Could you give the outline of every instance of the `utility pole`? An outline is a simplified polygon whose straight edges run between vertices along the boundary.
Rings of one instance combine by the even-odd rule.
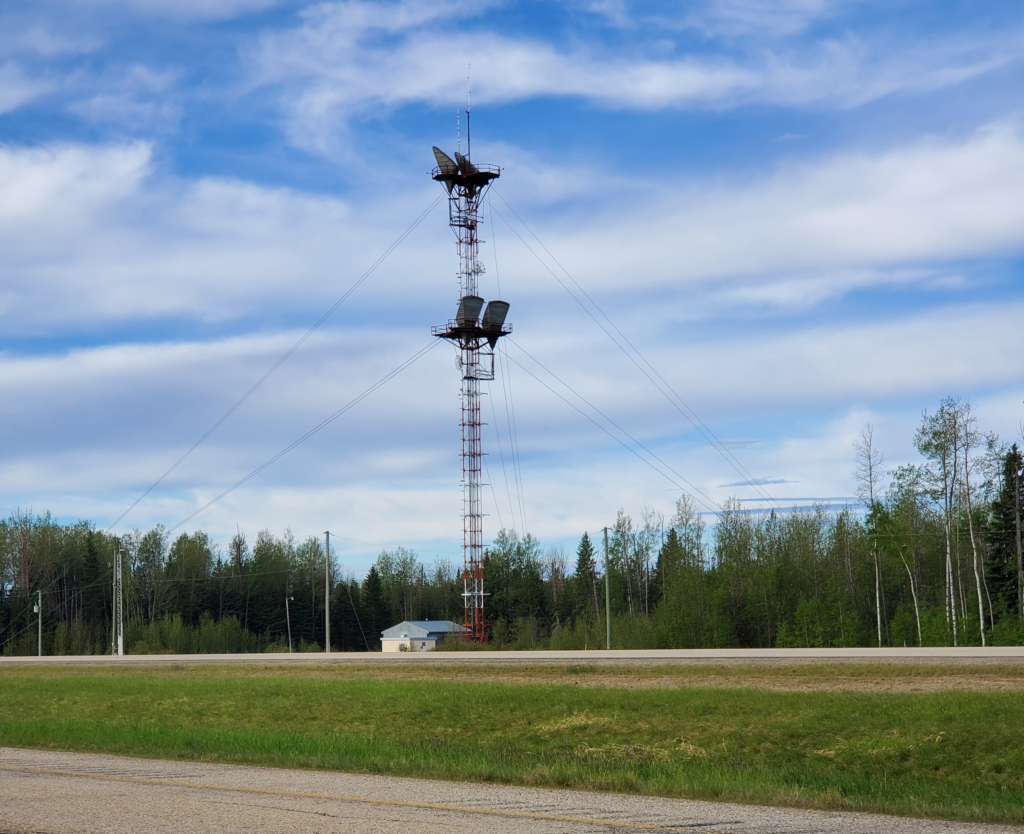
[[[604,526],[604,561],[606,608],[606,649],[611,649],[611,628],[610,605],[609,570],[608,569],[608,528]]]
[[[329,531],[325,531],[325,653],[330,653],[330,613],[329,609],[330,599],[330,535]]]
[[[113,570],[113,593],[112,608],[113,619],[112,654],[123,657],[124,651],[123,640],[122,559],[119,544],[115,543],[115,554]]]
[[[1021,519],[1021,494],[1020,477],[1024,473],[1019,465],[1014,464],[1014,499],[1015,521],[1015,533],[1017,557],[1018,581],[1018,613],[1020,620],[1024,623],[1024,552],[1022,552]]]
[[[38,590],[37,604],[33,608],[38,615],[38,656],[42,657],[42,613],[41,590]]]
[[[286,618],[288,638],[288,649],[290,654],[292,651],[292,636],[290,624],[290,616],[289,601],[295,599],[287,594],[285,595],[286,610]]]
[[[112,621],[111,644],[111,652],[115,657],[117,653],[116,647],[117,617],[116,605],[117,593],[117,582],[116,559],[112,570]]]

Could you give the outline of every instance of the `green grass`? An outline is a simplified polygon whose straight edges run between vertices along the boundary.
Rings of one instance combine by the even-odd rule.
[[[292,669],[235,667],[37,669],[23,666],[0,670],[0,744],[218,762],[242,763],[590,789],[1024,824],[1024,695],[1019,691],[781,691],[764,687],[573,685],[572,677],[588,684],[586,668],[567,674],[475,681],[464,669],[443,680],[444,670],[411,674],[345,667]]]

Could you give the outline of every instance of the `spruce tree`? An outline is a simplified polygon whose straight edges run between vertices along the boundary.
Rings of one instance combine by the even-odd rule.
[[[574,616],[578,618],[589,619],[592,613],[596,620],[599,615],[596,563],[595,562],[593,546],[588,534],[584,532],[577,550],[577,560],[575,570],[575,605]]]
[[[1003,459],[1002,487],[991,505],[987,536],[990,549],[987,564],[987,575],[990,592],[997,610],[1002,602],[1008,612],[1013,612],[1019,617],[1024,617],[1021,607],[1022,581],[1022,558],[1020,538],[1024,524],[1021,513],[1024,508],[1024,456],[1015,443]]]
[[[377,650],[380,646],[381,631],[397,623],[384,599],[383,587],[377,567],[373,565],[369,570],[364,580],[361,591],[362,605],[365,619],[363,626],[371,650]]]

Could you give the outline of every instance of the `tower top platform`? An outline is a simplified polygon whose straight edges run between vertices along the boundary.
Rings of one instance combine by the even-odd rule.
[[[476,189],[482,188],[501,175],[501,169],[497,166],[482,164],[478,165],[471,162],[468,157],[456,152],[454,160],[434,145],[433,151],[438,164],[431,172],[431,177],[445,185],[450,194],[454,187]]]

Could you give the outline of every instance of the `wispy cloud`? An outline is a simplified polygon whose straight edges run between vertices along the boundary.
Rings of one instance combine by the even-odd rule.
[[[222,178],[177,179],[155,165],[152,144],[56,145],[39,148],[0,147],[0,267],[6,275],[0,303],[7,335],[45,332],[74,324],[74,328],[97,329],[116,321],[186,318],[203,321],[239,320],[266,308],[269,298],[278,314],[332,301],[395,239],[394,216],[414,218],[435,195],[428,180],[395,208],[387,200],[355,209],[345,200]],[[406,264],[409,276],[442,253],[422,254],[411,241],[387,265]],[[423,290],[410,280],[404,294],[413,302]]]
[[[685,25],[697,29],[710,37],[730,37],[754,35],[760,39],[767,37],[786,37],[804,32],[813,22],[835,16],[853,4],[853,0],[704,0],[695,4],[696,8],[683,18]],[[670,22],[660,17],[661,22]]]
[[[594,291],[609,299],[622,298],[622,275],[631,275],[626,316],[643,316],[644,326],[670,329],[682,308],[692,316],[745,308],[810,309],[828,299],[873,287],[934,286],[950,290],[951,273],[941,263],[1024,252],[1024,136],[1004,124],[957,141],[926,140],[878,154],[843,154],[781,167],[774,172],[729,184],[695,181],[623,182],[621,176],[585,166],[554,167],[511,147],[501,157],[523,171],[500,191],[525,218],[549,214],[553,198],[569,202],[575,209],[543,224],[545,243]],[[271,303],[278,311],[294,304],[293,282],[303,280],[307,298],[336,298],[339,273],[353,278],[394,238],[394,217],[414,217],[433,195],[428,180],[391,200],[325,197],[222,178],[178,179],[158,170],[150,143],[0,149],[0,265],[6,274],[2,305],[10,335],[14,322],[24,332],[87,316],[92,323],[155,316],[223,320],[243,318]],[[552,281],[506,229],[501,218],[519,224],[497,197],[490,216],[503,249],[502,265],[515,271],[519,297],[542,299]],[[430,262],[443,273],[445,251],[438,244],[427,254],[403,247],[393,258],[394,265]],[[420,282],[399,278],[410,305],[423,296]],[[687,296],[685,304],[666,303],[665,293]],[[599,210],[614,195],[614,213]],[[542,304],[533,314],[541,321],[547,315]]]
[[[142,65],[132,65],[107,72],[105,77],[79,81],[82,96],[68,105],[70,111],[92,122],[106,122],[126,128],[130,127],[131,132],[141,132],[170,127],[176,124],[181,115],[182,105],[174,90],[179,74],[171,71],[158,71]]]
[[[12,61],[0,66],[0,114],[11,112],[31,101],[45,95],[53,89],[54,85],[49,82],[30,77],[23,69]]]
[[[685,30],[695,30],[707,38],[732,38],[752,36],[759,40],[788,37],[802,33],[815,22],[835,17],[864,0],[692,0],[681,9],[678,3],[653,3],[642,0],[566,0],[573,5],[606,19],[612,26],[631,29],[656,27],[662,31],[677,32]]]
[[[93,52],[101,47],[103,41],[94,35],[62,31],[54,27],[50,21],[38,20],[23,29],[14,24],[9,19],[0,34],[0,53],[38,56],[45,59],[50,59]]]
[[[261,11],[275,6],[296,4],[296,0],[43,0],[52,6],[70,5],[78,8],[89,7],[95,10],[119,10],[150,17],[165,17],[189,20],[222,20],[249,13]]]
[[[934,265],[963,258],[1001,256],[1024,252],[1024,135],[1012,124],[993,125],[960,140],[926,139],[878,153],[846,153],[784,165],[769,174],[733,184],[684,182],[668,182],[660,198],[648,198],[631,212],[618,205],[613,214],[589,219],[586,229],[559,230],[562,250],[574,265],[606,288],[617,285],[622,274],[644,275],[649,286],[730,278],[715,287],[725,303],[772,304],[790,307],[817,303],[825,297],[872,285],[925,282],[942,274]]]
[[[500,33],[473,19],[474,7],[461,3],[344,3],[322,4],[304,12],[299,27],[265,33],[249,54],[253,84],[280,86],[293,140],[309,150],[328,151],[353,116],[415,103],[446,104],[463,99],[467,61],[472,61],[474,95],[478,101],[494,104],[549,97],[585,98],[606,107],[645,110],[700,108],[731,108],[758,103],[798,107],[851,108],[897,93],[920,93],[958,84],[1021,60],[1021,33],[997,33],[987,38],[948,38],[917,42],[894,51],[852,35],[777,49],[759,49],[746,56],[701,53],[653,59],[595,44],[564,46],[534,38]],[[761,4],[737,4],[752,15]]]

